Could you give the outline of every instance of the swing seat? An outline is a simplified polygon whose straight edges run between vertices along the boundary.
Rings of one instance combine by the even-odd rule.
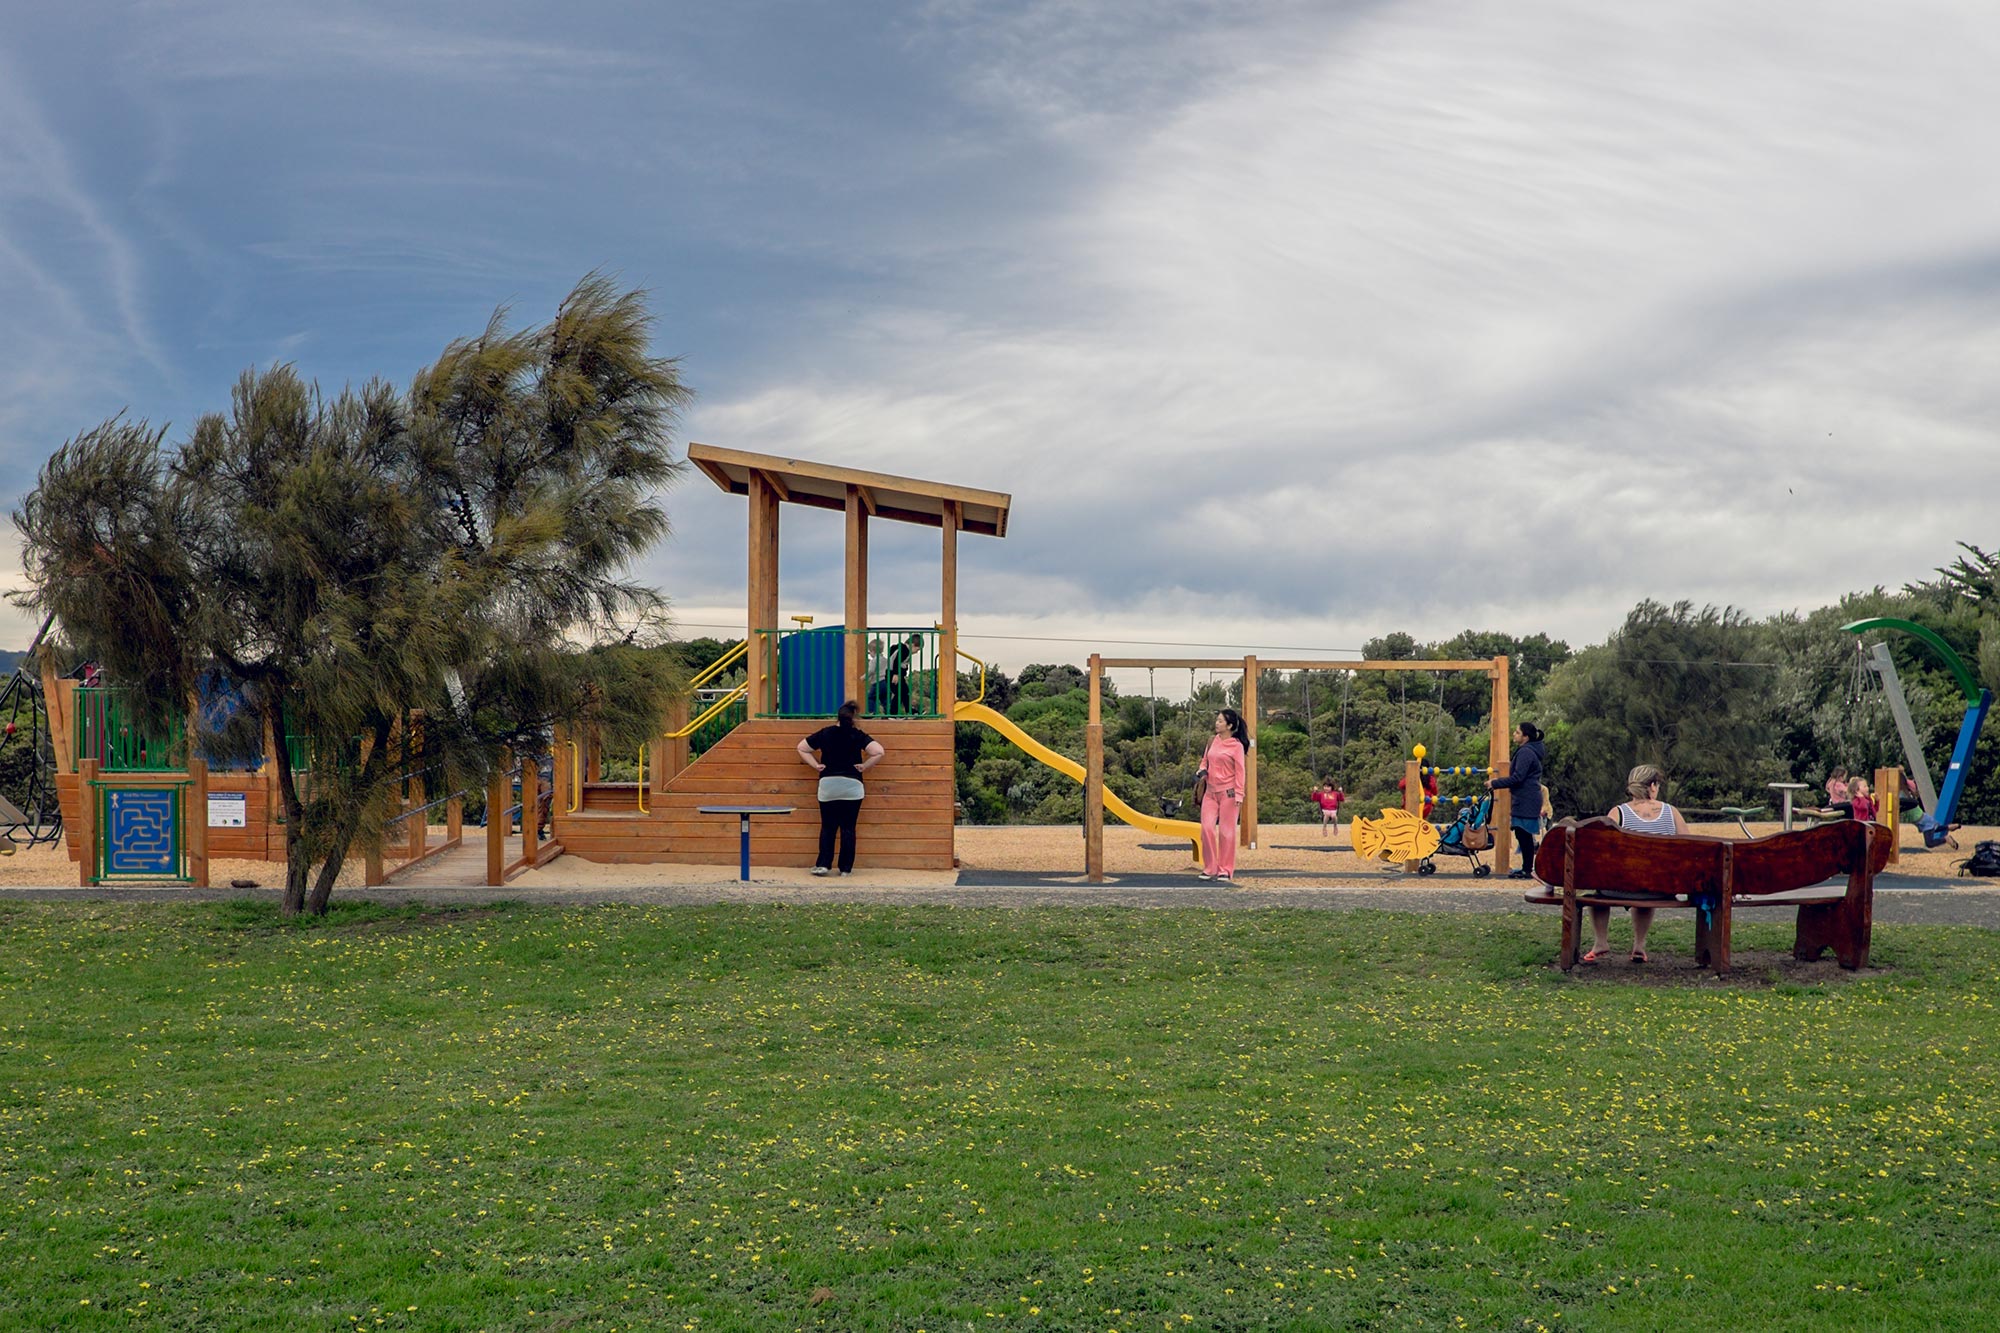
[[[1745,822],[1750,817],[1761,817],[1767,813],[1767,807],[1720,807],[1719,812],[1722,816],[1736,820],[1745,839],[1755,836],[1750,833]]]

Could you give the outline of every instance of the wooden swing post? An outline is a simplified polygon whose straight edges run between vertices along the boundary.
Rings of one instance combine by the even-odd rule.
[[[1085,837],[1086,877],[1089,883],[1103,883],[1105,878],[1103,838],[1104,804],[1103,798],[1104,758],[1101,704],[1102,658],[1097,654],[1092,654],[1089,661],[1088,716],[1085,740],[1086,755],[1083,816]]]

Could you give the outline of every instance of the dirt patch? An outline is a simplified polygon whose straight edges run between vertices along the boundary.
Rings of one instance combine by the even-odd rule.
[[[1695,966],[1692,954],[1650,947],[1648,963],[1636,964],[1615,949],[1611,958],[1593,965],[1578,964],[1565,978],[1569,983],[1585,986],[1636,986],[1665,989],[1741,989],[1756,990],[1791,989],[1810,990],[1847,985],[1891,974],[1892,969],[1869,967],[1850,972],[1829,956],[1812,962],[1800,961],[1788,953],[1764,950],[1737,950],[1731,956],[1731,973],[1719,978],[1708,969]],[[1559,967],[1552,962],[1549,969],[1562,977]]]

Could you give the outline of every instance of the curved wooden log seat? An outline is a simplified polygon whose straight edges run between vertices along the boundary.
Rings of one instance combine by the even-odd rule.
[[[1722,976],[1730,967],[1731,928],[1735,909],[1748,906],[1797,907],[1794,957],[1809,962],[1831,948],[1842,967],[1853,970],[1867,965],[1871,939],[1873,880],[1887,862],[1893,834],[1885,826],[1848,820],[1744,841],[1694,836],[1663,837],[1627,833],[1604,816],[1586,820],[1565,820],[1551,830],[1536,853],[1535,871],[1546,887],[1525,897],[1529,903],[1559,905],[1564,910],[1560,965],[1566,972],[1575,966],[1580,945],[1582,909],[1594,905],[1696,911],[1696,962]]]

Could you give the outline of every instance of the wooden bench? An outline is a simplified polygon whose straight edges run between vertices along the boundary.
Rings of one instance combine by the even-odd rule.
[[[1892,831],[1878,824],[1847,821],[1744,841],[1692,836],[1663,837],[1628,833],[1603,816],[1583,821],[1565,820],[1550,831],[1535,855],[1535,871],[1546,887],[1525,897],[1528,902],[1561,906],[1563,914],[1560,966],[1567,972],[1577,964],[1584,907],[1687,908],[1696,912],[1696,963],[1724,976],[1729,970],[1733,913],[1739,907],[1797,906],[1794,958],[1811,962],[1831,947],[1842,967],[1855,970],[1867,964],[1871,940],[1873,880],[1889,859]]]

